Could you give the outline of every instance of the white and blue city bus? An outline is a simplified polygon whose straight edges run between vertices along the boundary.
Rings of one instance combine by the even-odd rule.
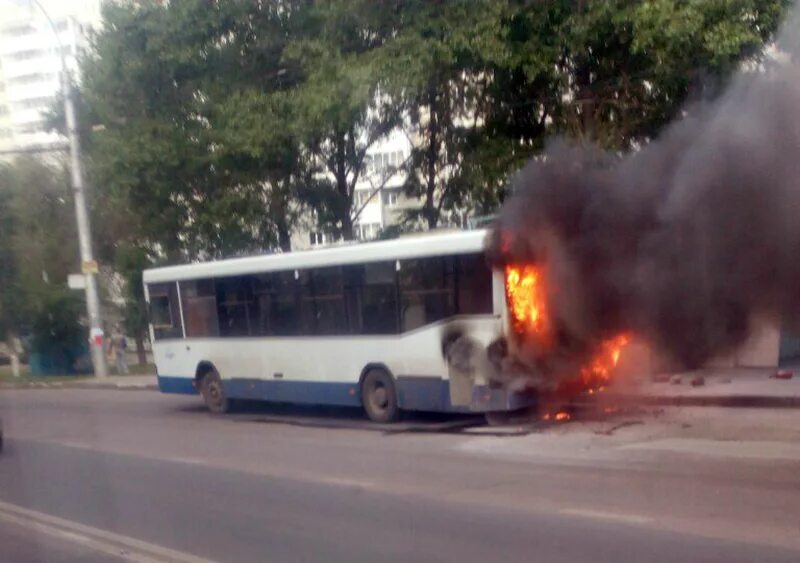
[[[442,351],[447,332],[457,326],[483,349],[503,336],[507,320],[503,275],[487,266],[483,253],[486,230],[415,236],[393,240],[153,269],[144,272],[145,292],[150,308],[150,333],[161,392],[201,394],[211,412],[226,412],[234,399],[362,407],[373,421],[394,421],[400,411],[491,412],[512,410],[527,405],[529,397],[494,386],[480,373],[474,373],[455,388],[453,370]]]

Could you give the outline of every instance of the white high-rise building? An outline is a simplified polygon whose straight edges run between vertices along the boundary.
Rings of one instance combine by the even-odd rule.
[[[396,128],[385,137],[370,147],[366,154],[364,167],[355,186],[351,213],[355,241],[363,241],[375,240],[386,228],[399,224],[404,212],[420,206],[420,199],[405,196],[402,189],[407,177],[406,166],[412,148],[409,139],[400,128]],[[292,238],[292,249],[299,250],[342,242],[334,234],[320,231],[316,223],[316,217],[309,213],[300,223]]]
[[[52,26],[35,2],[28,0],[0,0],[0,152],[45,147],[65,141],[60,136],[45,130],[44,115],[54,102],[60,90],[61,54],[73,73],[77,67],[77,55],[85,48],[89,31],[100,23],[100,7],[102,0],[38,0],[52,21]]]

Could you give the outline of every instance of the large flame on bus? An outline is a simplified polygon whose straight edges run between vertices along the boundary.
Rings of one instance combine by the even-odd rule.
[[[512,327],[517,336],[535,339],[537,343],[544,348],[548,347],[550,323],[548,317],[547,296],[544,283],[544,271],[540,266],[528,264],[524,265],[513,264],[505,266],[505,281],[507,301],[511,318]],[[576,376],[590,392],[601,391],[610,378],[614,369],[619,362],[623,349],[630,341],[630,335],[623,333],[601,342],[588,362],[583,365]]]
[[[546,320],[545,293],[543,287],[543,278],[541,269],[530,265],[518,266],[510,265],[506,267],[506,292],[514,329],[519,334],[533,333],[543,336],[547,329]]]
[[[630,341],[630,336],[626,334],[621,334],[601,342],[599,349],[588,363],[581,368],[580,376],[582,381],[589,390],[598,389],[602,390],[603,386],[609,381],[613,370],[618,364],[623,349]]]

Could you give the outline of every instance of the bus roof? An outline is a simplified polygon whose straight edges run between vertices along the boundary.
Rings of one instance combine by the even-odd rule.
[[[442,255],[471,253],[483,251],[487,230],[476,230],[442,234],[429,234],[389,240],[332,247],[321,249],[255,256],[158,268],[144,271],[143,277],[144,283],[151,283],[242,275],[246,274],[327,266],[341,265]]]

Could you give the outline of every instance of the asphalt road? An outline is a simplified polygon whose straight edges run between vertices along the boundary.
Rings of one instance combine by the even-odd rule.
[[[71,537],[67,535],[50,534],[19,524],[4,522],[0,525],[0,552],[4,561],[15,561],[34,562],[41,561],[84,562],[99,563],[124,561],[124,555],[117,556],[106,553],[85,542],[82,537]]]
[[[351,411],[252,411],[225,418],[208,416],[195,398],[170,397],[141,391],[51,390],[13,390],[0,393],[0,412],[7,434],[7,447],[0,456],[0,561],[216,560],[221,561],[477,561],[606,562],[644,561],[795,562],[800,559],[800,454],[785,442],[749,440],[733,456],[724,442],[656,437],[647,425],[606,436],[575,426],[551,429],[527,437],[434,431],[448,427],[449,420],[422,420],[390,429],[366,423]]]

